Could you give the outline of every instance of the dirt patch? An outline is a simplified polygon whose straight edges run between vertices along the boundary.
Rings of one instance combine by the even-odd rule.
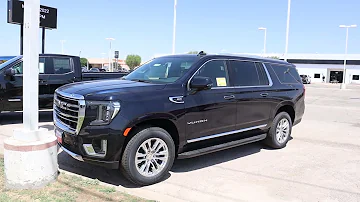
[[[50,184],[45,187],[40,189],[26,190],[6,190],[4,186],[5,180],[4,171],[4,167],[3,158],[0,158],[0,182],[1,186],[0,197],[0,201],[13,202],[25,202],[29,201],[50,202],[81,202],[85,201],[88,202],[111,201],[119,201],[144,202],[149,200],[143,199],[129,195],[125,193],[117,191],[114,186],[106,186],[100,185],[100,182],[98,180],[86,179],[77,176],[61,173],[56,181],[56,182]]]

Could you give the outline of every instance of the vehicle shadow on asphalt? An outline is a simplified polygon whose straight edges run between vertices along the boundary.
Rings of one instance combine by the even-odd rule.
[[[257,153],[264,149],[272,149],[265,146],[260,142],[259,143],[255,143],[237,147],[230,149],[209,154],[193,158],[187,159],[181,159],[175,160],[174,165],[171,170],[171,172],[162,180],[164,181],[170,177],[172,172],[180,173],[183,172],[188,172],[204,168],[225,162],[233,160]],[[78,161],[74,159],[64,152],[60,152],[58,158],[59,168],[63,170],[93,179],[97,179],[102,182],[118,186],[122,186],[128,188],[138,188],[139,186],[135,185],[128,180],[126,178],[121,172],[120,170],[114,170],[108,169],[98,166]]]
[[[180,159],[175,161],[174,165],[171,170],[173,172],[180,173],[184,172],[188,172],[212,166],[233,160],[257,153],[264,149],[270,149],[260,142],[249,144],[241,146],[235,147],[234,148],[225,150],[204,155],[192,158],[186,159]]]
[[[2,112],[4,113],[0,113],[0,125],[21,124],[22,122],[23,124],[23,113],[21,112]],[[52,122],[53,120],[53,112],[51,111],[40,111],[39,114],[39,122]],[[47,128],[50,129],[54,129],[52,128]]]

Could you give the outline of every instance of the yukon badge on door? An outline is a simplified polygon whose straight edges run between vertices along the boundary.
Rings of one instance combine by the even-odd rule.
[[[203,123],[207,122],[207,119],[202,119],[204,120],[199,120],[195,121],[187,122],[188,125],[192,125],[196,124]]]

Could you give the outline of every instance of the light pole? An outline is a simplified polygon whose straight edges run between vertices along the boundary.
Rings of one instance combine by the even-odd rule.
[[[60,40],[61,44],[62,55],[63,53],[64,55],[64,42],[65,44],[66,40]]]
[[[102,70],[104,67],[104,55],[106,55],[106,53],[101,53],[102,55]]]
[[[109,56],[109,71],[112,72],[113,70],[112,71],[111,57],[112,45],[112,41],[116,40],[113,38],[106,38],[107,41],[108,39],[110,43]]]
[[[266,51],[266,44],[267,32],[267,28],[261,27],[257,29],[262,30],[264,30],[264,47],[263,52],[265,57]]]
[[[289,32],[290,15],[291,1],[291,0],[288,0],[288,5],[287,20],[286,35],[286,41],[285,48],[284,61],[287,61],[288,46]]]
[[[174,0],[174,17],[173,21],[174,19],[173,26],[173,35],[172,50],[172,54],[175,54],[175,49],[176,33],[176,14],[177,4],[177,0]]]
[[[358,26],[356,25],[341,25],[338,27],[342,28],[346,28],[346,39],[344,60],[343,78],[343,80],[340,88],[342,89],[346,89],[346,81],[345,83],[346,75],[346,60],[347,56],[348,42],[348,32],[349,28],[355,28]]]

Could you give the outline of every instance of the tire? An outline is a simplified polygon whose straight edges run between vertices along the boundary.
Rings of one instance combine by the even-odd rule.
[[[285,147],[290,138],[292,129],[292,122],[290,117],[288,113],[286,112],[280,112],[280,113],[276,115],[272,123],[271,127],[268,132],[267,136],[264,143],[273,148],[278,149]],[[281,135],[281,131],[277,136],[277,129],[278,125],[281,125],[280,121],[285,121],[281,123],[283,123],[287,121],[288,125],[288,130],[281,130],[287,132],[286,137],[283,136],[285,135]],[[281,136],[281,140],[279,140],[279,136]]]
[[[156,183],[160,181],[167,175],[173,164],[175,157],[175,147],[174,142],[170,134],[165,130],[161,128],[157,127],[149,127],[142,129],[129,141],[124,150],[121,162],[121,166],[124,173],[127,178],[134,183],[141,186],[148,185]],[[144,150],[149,149],[148,145],[151,145],[153,153]],[[135,158],[139,160],[136,164]],[[155,144],[159,144],[156,148]],[[153,151],[158,150],[158,153]]]

